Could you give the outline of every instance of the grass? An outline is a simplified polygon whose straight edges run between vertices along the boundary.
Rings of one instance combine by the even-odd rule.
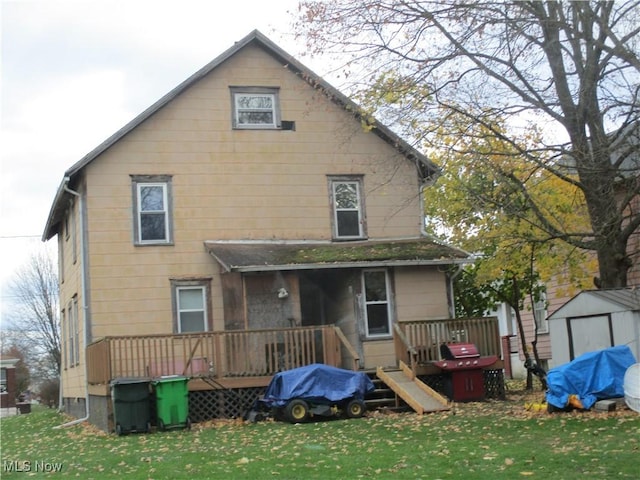
[[[512,391],[507,402],[487,402],[458,405],[454,411],[420,416],[411,413],[391,414],[373,413],[363,419],[322,421],[298,425],[275,422],[251,424],[233,421],[223,421],[194,424],[191,431],[178,430],[148,434],[134,434],[120,437],[103,433],[88,425],[80,425],[63,429],[52,428],[68,419],[52,410],[36,407],[31,414],[1,419],[1,478],[47,475],[62,478],[190,479],[195,478],[254,479],[413,478],[436,479],[509,479],[527,477],[540,479],[637,478],[640,455],[640,415],[625,408],[611,413],[579,412],[552,414],[527,411],[524,407],[527,397]]]

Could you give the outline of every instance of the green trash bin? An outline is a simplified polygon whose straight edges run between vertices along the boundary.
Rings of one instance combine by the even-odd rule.
[[[110,382],[114,419],[115,429],[116,435],[121,435],[133,432],[149,432],[151,428],[150,397],[150,380],[142,378],[116,378]]]
[[[190,429],[191,423],[188,414],[188,384],[189,378],[181,376],[165,376],[154,379],[152,382],[155,391],[157,423],[159,429],[163,430],[175,428],[185,428]]]

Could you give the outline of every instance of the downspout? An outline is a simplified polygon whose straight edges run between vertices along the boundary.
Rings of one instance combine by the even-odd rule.
[[[88,370],[86,355],[86,350],[88,345],[89,329],[86,280],[87,278],[87,259],[86,244],[84,222],[84,203],[82,199],[82,195],[78,192],[70,189],[68,185],[70,180],[69,176],[63,178],[63,187],[64,191],[74,196],[78,199],[79,222],[80,236],[80,248],[82,265],[81,270],[82,311],[84,328],[84,347],[85,357],[84,361],[85,379],[85,416],[55,427],[55,429],[69,427],[83,422],[89,419],[90,414],[89,407]],[[62,370],[60,376],[62,379]],[[63,388],[60,388],[61,393]]]
[[[455,279],[463,272],[464,264],[457,264],[457,270],[453,274],[449,276],[449,283],[448,287],[450,295],[451,300],[449,303],[449,310],[450,318],[455,318],[455,304],[454,283]]]

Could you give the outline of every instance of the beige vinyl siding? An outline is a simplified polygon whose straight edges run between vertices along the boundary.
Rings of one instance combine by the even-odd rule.
[[[379,366],[387,367],[390,366],[397,366],[393,342],[392,340],[377,340],[373,341],[368,341],[363,344],[363,349],[365,360],[364,368],[369,369],[375,368]]]
[[[446,276],[444,272],[438,271],[437,267],[409,267],[395,270],[396,309],[399,321],[411,321],[433,319],[442,319],[449,318],[449,312],[447,300],[446,281]]]
[[[205,252],[203,241],[252,239],[331,240],[331,213],[326,175],[363,175],[368,238],[416,237],[420,231],[419,187],[415,166],[372,132],[365,132],[358,121],[293,74],[260,49],[251,46],[224,63],[147,119],[85,168],[88,192],[88,220],[93,336],[128,334],[165,333],[173,331],[170,278],[210,277],[213,328],[223,329],[223,308],[218,264]],[[135,246],[133,242],[133,220],[131,175],[170,175],[172,186],[173,246]],[[296,121],[296,131],[262,130],[232,130],[230,86],[278,87],[282,120]]]
[[[79,348],[79,364],[73,366],[69,361],[63,362],[62,381],[66,397],[80,398],[85,396],[84,353],[84,340],[85,336],[83,302],[81,286],[82,271],[81,270],[82,260],[80,247],[81,241],[79,202],[76,198],[68,212],[71,217],[67,223],[70,229],[68,237],[66,231],[61,232],[59,246],[62,250],[59,276],[63,280],[61,284],[59,301],[61,309],[65,309],[65,329],[61,337],[63,350],[62,354],[68,359],[68,327],[69,315],[68,310],[69,304],[73,304],[73,296],[78,295],[78,304],[77,313],[73,321],[77,323],[79,344],[76,348]],[[74,262],[73,247],[74,241],[76,242],[77,252],[76,262]],[[75,221],[75,228],[72,227]]]

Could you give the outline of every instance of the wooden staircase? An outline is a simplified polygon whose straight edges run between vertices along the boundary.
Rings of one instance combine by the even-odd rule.
[[[450,406],[447,399],[414,376],[412,371],[401,361],[399,370],[385,370],[379,366],[376,372],[377,377],[393,391],[399,397],[414,410],[419,414],[430,412],[450,410]]]
[[[406,403],[401,400],[392,389],[387,386],[376,374],[376,370],[371,370],[366,372],[373,383],[375,387],[374,391],[366,395],[364,400],[368,410],[370,411],[383,409],[389,411],[403,411],[410,410]]]

